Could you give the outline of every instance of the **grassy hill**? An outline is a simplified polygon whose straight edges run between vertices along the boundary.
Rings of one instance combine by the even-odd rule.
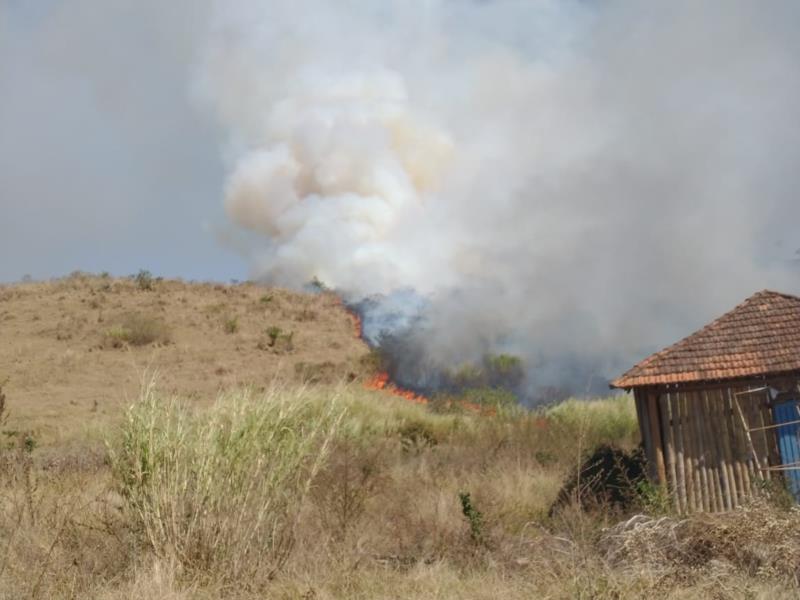
[[[11,426],[36,430],[44,444],[104,423],[127,401],[138,396],[143,371],[158,369],[161,390],[201,402],[210,403],[220,390],[246,386],[262,389],[276,381],[336,381],[341,378],[356,378],[361,372],[360,360],[369,350],[355,335],[353,320],[333,294],[303,294],[246,283],[233,285],[154,280],[145,273],[138,278],[124,279],[76,274],[58,281],[0,286],[0,380],[11,399]]]
[[[137,280],[79,275],[48,283],[29,283],[0,287],[0,575],[0,599],[213,599],[566,598],[797,598],[797,566],[800,562],[800,519],[775,489],[733,514],[674,516],[664,494],[640,482],[630,486],[632,504],[586,503],[581,493],[592,485],[578,468],[596,448],[610,445],[632,451],[639,439],[632,401],[624,396],[588,401],[570,400],[552,408],[529,411],[513,406],[482,414],[455,403],[420,405],[362,384],[369,374],[368,348],[356,337],[353,320],[331,294],[304,295],[247,284],[223,285],[154,281],[143,273]],[[575,485],[558,510],[551,510],[566,480]]]

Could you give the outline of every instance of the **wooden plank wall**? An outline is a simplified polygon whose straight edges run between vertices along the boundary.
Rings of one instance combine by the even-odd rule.
[[[770,479],[770,472],[759,470],[750,448],[744,427],[734,401],[734,395],[749,388],[716,388],[672,391],[661,393],[636,391],[636,404],[645,451],[649,459],[651,479],[661,483],[666,482],[675,510],[681,513],[704,511],[721,511],[733,509],[751,494],[762,479]],[[750,429],[772,424],[772,414],[767,394],[739,395],[739,404]],[[761,466],[780,464],[774,430],[763,430],[751,433],[752,443]],[[663,471],[654,465],[663,460]]]

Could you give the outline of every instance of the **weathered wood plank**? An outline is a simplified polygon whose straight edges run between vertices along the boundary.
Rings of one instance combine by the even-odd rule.
[[[680,395],[678,392],[670,394],[671,411],[673,434],[673,439],[675,450],[675,460],[677,480],[676,487],[676,492],[680,507],[680,512],[686,514],[689,510],[687,499],[687,487],[683,437],[682,433],[684,425],[682,420]]]
[[[752,435],[762,467],[772,466],[776,464],[773,454],[771,450],[767,432],[763,430],[753,432]],[[761,409],[761,399],[745,396],[748,400],[746,403],[752,416],[748,421],[751,427],[762,427],[771,423],[770,416],[765,417]],[[767,480],[773,479],[773,474],[768,470],[764,470],[761,475]]]
[[[736,436],[737,428],[737,421],[734,419],[733,408],[730,397],[729,389],[720,390],[720,395],[723,409],[725,426],[727,433],[726,441],[730,464],[732,466],[735,485],[734,489],[736,493],[736,506],[740,505],[750,494],[749,487],[749,482],[746,476],[746,469],[743,459],[743,455]]]
[[[728,435],[723,398],[721,390],[714,390],[708,393],[709,406],[712,417],[711,424],[716,426],[717,431],[714,437],[717,445],[721,471],[724,487],[723,491],[727,510],[733,509],[738,503],[735,478],[730,449],[728,443]]]
[[[724,503],[722,487],[723,485],[720,478],[720,463],[715,442],[715,432],[711,425],[711,417],[708,406],[706,392],[700,392],[699,402],[702,418],[702,425],[704,432],[704,440],[705,454],[707,458],[707,467],[710,481],[709,481],[712,498],[712,510],[718,512],[724,510]]]
[[[651,435],[647,400],[646,394],[643,390],[637,389],[634,392],[638,418],[645,454],[647,461],[647,475],[650,481],[657,481],[658,476],[656,464],[656,457]]]
[[[671,401],[670,394],[663,394],[659,399],[659,405],[662,430],[662,437],[664,442],[667,473],[669,481],[668,489],[675,511],[680,513],[681,509],[677,491],[677,484],[675,446],[673,436],[673,431],[671,409]]]
[[[705,448],[703,430],[701,425],[702,417],[699,404],[699,392],[693,390],[688,396],[693,428],[693,441],[697,465],[700,477],[700,498],[703,511],[712,511],[712,496],[708,470],[706,463]]]
[[[658,403],[659,403],[658,395],[654,392],[648,392],[647,397],[650,428],[651,436],[653,443],[657,474],[657,483],[663,486],[667,486],[667,481],[662,438],[660,429]]]
[[[699,472],[696,468],[696,459],[693,446],[693,425],[688,403],[687,393],[681,392],[679,396],[680,400],[680,410],[682,418],[682,427],[681,427],[686,467],[687,496],[690,512],[696,512],[702,509],[702,504],[699,498],[700,489],[699,484]]]

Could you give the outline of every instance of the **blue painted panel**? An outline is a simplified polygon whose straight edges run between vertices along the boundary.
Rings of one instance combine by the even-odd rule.
[[[786,465],[800,462],[800,424],[795,423],[778,427],[777,432],[782,464]],[[794,399],[774,406],[773,415],[776,424],[787,423],[800,420],[799,401]],[[785,476],[789,490],[800,503],[800,468],[784,471]]]

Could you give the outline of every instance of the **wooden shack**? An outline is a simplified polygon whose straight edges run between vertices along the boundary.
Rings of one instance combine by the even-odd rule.
[[[796,498],[800,498],[800,415],[798,385],[800,378],[800,297],[769,291],[762,291],[688,337],[642,361],[612,383],[612,387],[633,390],[640,430],[651,480],[666,487],[678,512],[730,510],[765,485],[787,485]]]

